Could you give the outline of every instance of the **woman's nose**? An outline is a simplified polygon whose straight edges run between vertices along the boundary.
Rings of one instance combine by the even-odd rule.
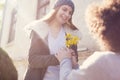
[[[71,16],[69,12],[67,12],[65,13],[66,17],[70,17]]]

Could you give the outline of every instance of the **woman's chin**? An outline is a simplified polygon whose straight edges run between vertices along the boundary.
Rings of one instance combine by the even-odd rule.
[[[65,24],[66,23],[63,19],[63,21],[61,21],[61,24]]]

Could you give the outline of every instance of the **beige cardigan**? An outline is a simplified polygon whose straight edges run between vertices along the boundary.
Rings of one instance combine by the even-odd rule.
[[[68,67],[67,64],[70,65],[70,60],[66,60],[68,59],[62,61],[61,64],[60,73],[61,71],[60,76],[61,79],[59,80],[120,80],[120,55],[117,54],[113,52],[108,51],[104,52],[96,52],[92,55],[86,60],[85,61],[80,67],[80,69],[76,70],[72,70],[69,65]]]

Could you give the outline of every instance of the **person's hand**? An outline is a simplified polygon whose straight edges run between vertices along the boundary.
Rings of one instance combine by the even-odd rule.
[[[57,54],[55,54],[56,57],[59,61],[60,62],[65,58],[72,58],[72,53],[71,55],[72,52],[73,51],[68,48],[62,48],[58,50],[60,51],[57,52]]]
[[[72,65],[74,66],[78,65],[77,61],[76,56],[72,56]]]
[[[71,54],[72,54],[72,64],[73,68],[76,68],[78,65],[77,58],[75,54],[75,53],[74,49]],[[72,50],[72,49],[71,48],[71,50]]]

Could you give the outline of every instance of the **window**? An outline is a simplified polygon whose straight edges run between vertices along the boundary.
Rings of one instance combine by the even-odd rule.
[[[12,42],[15,38],[15,30],[17,18],[16,15],[17,15],[17,11],[16,8],[13,8],[11,15],[11,20],[10,25],[9,34],[8,43]]]
[[[44,16],[47,12],[48,6],[50,2],[50,0],[38,0],[37,10],[36,19],[39,19]]]

